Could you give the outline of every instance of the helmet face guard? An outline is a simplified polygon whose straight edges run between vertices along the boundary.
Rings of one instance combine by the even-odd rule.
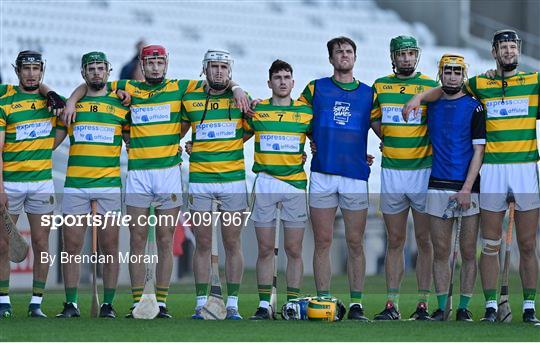
[[[109,74],[112,69],[105,53],[97,51],[93,51],[95,52],[90,52],[83,55],[81,59],[81,74],[83,78],[86,82],[88,86],[97,91],[102,89],[105,87]],[[106,67],[106,74],[104,78],[99,82],[94,82],[88,78],[87,70],[86,69],[87,65],[94,63],[104,63]]]
[[[515,31],[511,30],[500,30],[495,33],[493,37],[492,44],[492,48],[494,49],[496,57],[495,57],[498,64],[502,69],[503,71],[508,72],[516,69],[519,63],[519,59],[518,58],[521,53],[521,40]],[[515,42],[517,46],[518,53],[516,57],[510,62],[504,62],[501,53],[500,45],[504,42]]]
[[[232,78],[232,68],[234,61],[231,55],[228,51],[222,50],[208,50],[205,54],[202,63],[202,70],[201,75],[206,75],[207,82],[212,89],[219,91],[227,89]],[[228,79],[226,82],[222,81],[217,81],[210,66],[210,62],[219,62],[224,63],[228,65]]]
[[[146,81],[150,84],[158,84],[164,81],[167,72],[168,64],[168,54],[164,46],[158,45],[150,45],[142,48],[139,57],[141,64],[141,69]],[[145,62],[150,59],[163,59],[165,62],[165,68],[162,75],[158,77],[147,76],[144,69]]]
[[[467,65],[464,60],[464,56],[457,54],[444,54],[441,58],[439,62],[438,69],[438,81],[440,81],[442,85],[442,90],[447,94],[452,95],[458,93],[463,87],[463,85],[467,77]],[[462,80],[460,84],[455,86],[447,85],[443,82],[443,77],[444,71],[449,69],[453,70],[460,70],[462,75]]]
[[[41,73],[37,85],[33,86],[28,86],[20,85],[27,91],[34,91],[38,89],[43,79],[45,70],[46,62],[42,57],[42,54],[38,52],[29,50],[25,50],[20,52],[17,57],[14,65],[12,65],[20,81],[21,81],[21,72],[23,65],[29,65],[38,64],[40,65]]]
[[[397,75],[409,76],[409,75],[413,74],[416,69],[420,59],[421,51],[415,38],[411,36],[405,36],[403,35],[392,38],[390,44],[390,51],[393,71]],[[403,66],[398,62],[398,58],[402,52],[411,51],[411,50],[416,52],[416,58],[414,64],[410,66]]]
[[[282,306],[281,315],[282,319],[287,320],[308,320],[307,311],[307,307],[311,298],[311,297],[292,299],[288,302]]]

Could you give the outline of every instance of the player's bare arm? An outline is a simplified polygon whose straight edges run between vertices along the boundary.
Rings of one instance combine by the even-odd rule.
[[[68,128],[71,124],[71,123],[75,121],[76,113],[76,103],[82,99],[86,95],[87,91],[87,87],[85,83],[83,83],[76,88],[72,93],[68,99],[62,115],[61,119]]]
[[[441,87],[436,87],[423,92],[416,95],[410,100],[407,102],[403,108],[402,113],[404,120],[407,121],[412,111],[414,117],[417,115],[420,109],[421,102],[433,102],[437,100],[442,96],[443,92]]]
[[[460,191],[454,195],[449,198],[453,199],[457,199],[458,203],[462,210],[468,210],[471,205],[471,190],[481,168],[484,154],[485,146],[480,144],[473,145],[474,152],[473,157],[470,163],[466,179]]]

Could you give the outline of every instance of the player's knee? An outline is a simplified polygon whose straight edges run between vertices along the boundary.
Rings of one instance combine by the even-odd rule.
[[[241,252],[241,242],[239,241],[232,241],[234,240],[226,241],[224,239],[223,243],[225,252],[227,255],[236,254],[239,252]]]
[[[470,249],[463,249],[460,251],[461,257],[464,263],[468,262],[472,262],[476,260],[476,249],[474,248]]]
[[[352,240],[349,240],[347,243],[349,253],[351,253],[356,256],[362,254],[364,249],[363,240],[361,239],[356,239]]]
[[[520,256],[534,256],[536,251],[536,240],[526,240],[522,241],[518,241],[518,245],[520,253]]]
[[[259,244],[258,251],[258,253],[259,257],[263,259],[272,257],[274,253],[274,248],[273,244]]]
[[[332,243],[332,236],[331,234],[329,235],[319,235],[314,239],[315,247],[316,249],[320,250],[329,249]]]
[[[172,249],[172,238],[169,236],[159,236],[161,237],[157,237],[156,242],[157,246],[161,249]]]
[[[83,243],[82,242],[78,242],[72,241],[74,242],[65,242],[63,246],[63,251],[70,255],[76,255],[81,253]]]
[[[499,254],[501,243],[501,239],[495,240],[484,238],[481,239],[482,243],[482,254],[489,256],[495,256]]]
[[[399,249],[403,249],[405,241],[405,236],[400,234],[401,235],[389,235],[388,238],[387,243],[388,249],[392,250]]]
[[[112,241],[108,241],[104,242],[100,242],[100,249],[103,255],[117,255],[118,249],[118,242]]]
[[[297,260],[302,258],[302,245],[301,243],[299,244],[296,243],[292,244],[285,244],[285,251],[288,259],[290,259]]]
[[[450,253],[449,247],[442,244],[435,244],[434,242],[433,247],[433,256],[435,260],[448,260]]]
[[[32,240],[32,248],[34,253],[46,252],[48,249],[49,243],[48,245],[48,240],[42,239],[44,240]]]

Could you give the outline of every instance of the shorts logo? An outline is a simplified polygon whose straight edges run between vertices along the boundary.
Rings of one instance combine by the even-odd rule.
[[[177,200],[177,195],[174,193],[172,193],[171,196],[171,200],[174,202],[178,201]]]
[[[333,108],[334,120],[338,125],[346,125],[348,122],[351,115],[350,108],[350,103],[338,101],[336,101]]]
[[[170,104],[165,104],[163,105],[150,106],[140,107],[131,107],[132,120],[134,124],[141,124],[161,122],[170,122]]]
[[[46,120],[44,121],[40,121],[16,125],[16,140],[18,141],[28,139],[33,139],[41,137],[46,137],[50,135],[52,128],[52,124],[50,120]]]
[[[54,197],[51,195],[49,198],[49,202],[50,204],[54,204]]]
[[[191,205],[193,205],[193,196],[191,193],[188,197],[188,200]]]

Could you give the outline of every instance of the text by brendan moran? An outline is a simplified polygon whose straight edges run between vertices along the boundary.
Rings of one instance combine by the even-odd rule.
[[[104,264],[113,263],[158,263],[158,254],[151,255],[147,254],[133,255],[128,252],[120,252],[116,255],[109,254],[109,255],[80,254],[72,255],[66,252],[62,252],[58,255],[50,254],[46,252],[42,252],[40,258],[41,263],[46,263],[52,266],[57,262],[61,264],[72,263],[76,264],[91,263],[100,263]]]

